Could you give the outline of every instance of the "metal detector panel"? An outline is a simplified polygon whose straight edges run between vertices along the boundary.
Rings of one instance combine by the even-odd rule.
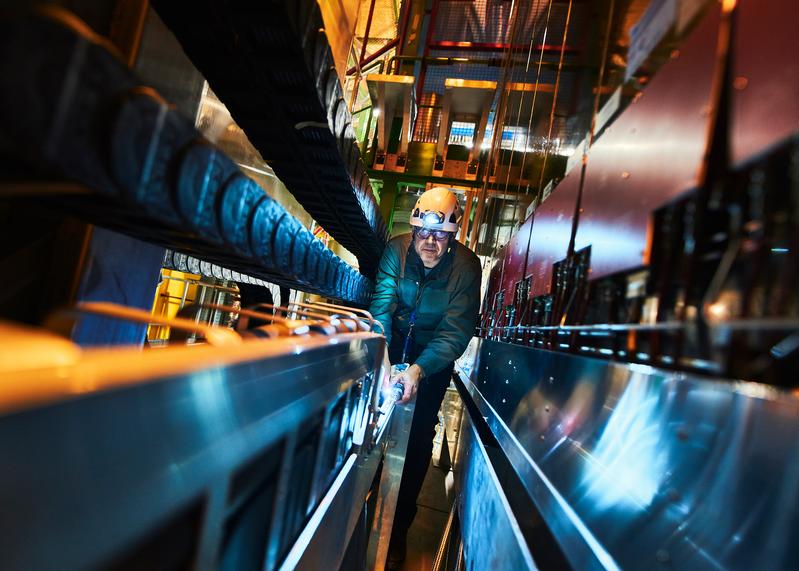
[[[529,259],[527,273],[532,276],[531,295],[536,296],[550,293],[552,277],[553,264],[567,257],[574,221],[574,216],[578,198],[581,169],[576,167],[565,177],[548,198],[535,212],[535,218],[530,239]]]
[[[799,130],[799,66],[796,62],[796,55],[799,51],[799,36],[795,26],[799,18],[799,5],[793,0],[740,0],[737,9],[733,51],[734,61],[732,74],[733,84],[731,105],[732,131],[731,151],[733,164],[737,166],[779,143]]]
[[[696,187],[707,143],[709,120],[712,114],[711,88],[716,62],[715,56],[720,10],[715,6],[686,40],[676,56],[659,71],[637,101],[631,104],[591,148],[581,207],[582,211],[576,236],[575,250],[592,246],[592,279],[641,265],[644,259],[651,211],[679,195]]]

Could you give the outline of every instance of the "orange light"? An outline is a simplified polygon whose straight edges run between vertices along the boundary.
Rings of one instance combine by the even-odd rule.
[[[722,302],[718,301],[711,304],[707,306],[707,312],[708,316],[714,320],[722,320],[730,318],[730,313],[728,305]]]

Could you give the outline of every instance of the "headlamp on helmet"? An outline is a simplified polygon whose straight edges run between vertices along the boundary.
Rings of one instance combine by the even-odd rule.
[[[444,219],[443,213],[437,212],[427,211],[422,217],[423,222],[424,226],[430,228],[436,225],[443,223]]]
[[[442,231],[454,233],[458,231],[460,218],[460,208],[456,197],[449,189],[442,187],[435,187],[425,192],[418,200],[411,214],[410,221],[411,226],[437,231]]]

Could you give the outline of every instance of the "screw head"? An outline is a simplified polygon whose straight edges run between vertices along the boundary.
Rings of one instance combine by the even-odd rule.
[[[732,86],[736,90],[741,91],[747,88],[749,82],[748,78],[741,76],[734,78]]]

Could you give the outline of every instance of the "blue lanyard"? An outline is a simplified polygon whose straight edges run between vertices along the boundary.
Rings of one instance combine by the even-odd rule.
[[[406,363],[406,361],[410,347],[411,339],[414,326],[416,318],[416,308],[415,306],[409,318],[409,328],[408,333],[405,340],[401,362],[402,363]],[[417,306],[418,304],[418,297],[417,299]]]
[[[407,359],[410,347],[414,326],[416,319],[416,314],[424,285],[426,281],[427,275],[425,274],[418,283],[418,288],[413,310],[412,311],[409,317],[409,329],[405,340],[401,363],[407,363]],[[402,274],[404,277],[404,267]]]

